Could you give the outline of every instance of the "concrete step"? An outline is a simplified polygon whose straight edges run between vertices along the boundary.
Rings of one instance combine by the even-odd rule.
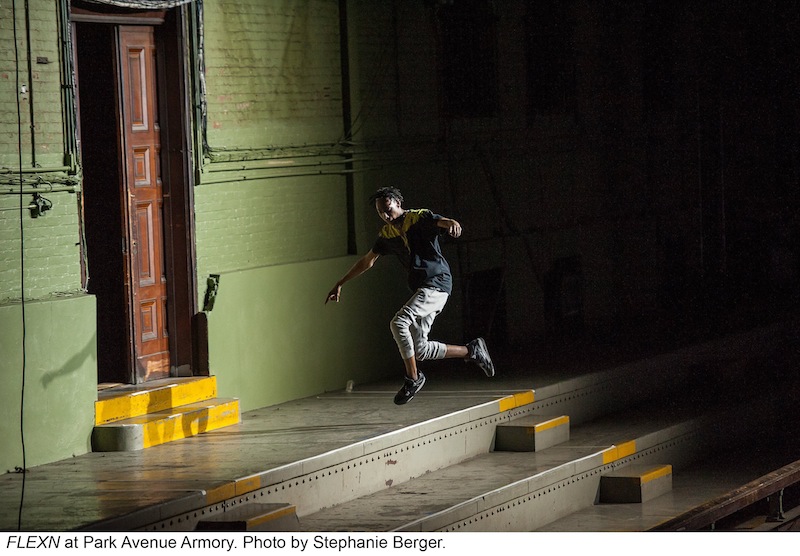
[[[94,452],[121,451],[136,451],[239,423],[241,419],[239,400],[234,398],[214,398],[207,400],[152,412],[94,427],[92,438],[92,447]]]
[[[494,451],[514,451],[531,452],[540,451],[569,440],[570,434],[570,421],[568,415],[554,416],[531,415],[512,420],[508,423],[497,425]]]
[[[668,458],[680,465],[688,464],[714,445],[714,437],[728,422],[727,415],[719,415],[712,418],[682,415],[670,420],[656,419],[646,409],[632,411],[627,419],[616,415],[614,420],[599,419],[576,427],[569,441],[535,452],[490,452],[420,476],[371,495],[299,516],[301,531],[450,531],[454,532],[483,531],[533,531],[553,521],[596,503],[602,476],[630,466]]]
[[[524,391],[387,432],[245,476],[231,479],[238,483],[229,495],[197,508],[168,516],[156,515],[144,530],[192,530],[201,517],[242,503],[293,503],[305,531],[366,530],[442,530],[533,531],[570,513],[595,504],[601,475],[633,462],[668,461],[677,466],[705,450],[712,450],[716,440],[731,438],[740,422],[693,423],[697,416],[678,415],[686,408],[709,413],[713,409],[690,399],[698,360],[717,360],[721,351],[737,359],[736,347],[747,344],[736,337],[721,343],[697,346],[554,383]],[[497,424],[536,414],[570,415],[570,440],[538,452],[492,452]],[[649,400],[664,402],[670,406],[661,412],[649,405],[629,422],[613,414]],[[643,436],[623,434],[607,425],[620,422],[635,428],[652,421],[654,416],[664,419]],[[604,417],[611,420],[597,426],[592,437],[573,438],[577,429]],[[416,401],[435,401],[437,394],[432,388]],[[684,432],[674,430],[688,419]],[[439,480],[452,472],[452,480]],[[733,417],[747,415],[739,410]],[[417,496],[428,496],[421,503]],[[324,515],[335,511],[339,516]]]
[[[227,510],[223,513],[199,521],[195,531],[216,532],[290,532],[299,530],[299,523],[294,505],[283,503],[260,504],[256,503],[239,505]]]
[[[217,396],[217,382],[214,376],[206,377],[181,377],[159,380],[137,385],[119,385],[98,391],[98,399],[95,403],[95,424],[100,425],[132,418],[214,398]]]
[[[600,481],[599,504],[611,504],[642,503],[657,497],[672,490],[672,465],[666,464],[653,464],[651,465],[633,465],[618,469],[602,476]]]
[[[465,475],[458,475],[450,487],[430,486],[435,499],[422,509],[414,508],[407,514],[391,510],[392,502],[376,512],[361,504],[365,497],[379,497],[437,474],[463,462],[499,456],[522,458],[527,466],[541,454],[551,457],[552,450],[560,450],[572,442],[563,443],[540,452],[491,452],[495,443],[496,425],[531,415],[569,415],[571,430],[600,416],[621,410],[651,396],[666,398],[665,391],[684,385],[692,375],[681,363],[682,354],[668,354],[632,364],[616,367],[544,386],[536,390],[522,390],[498,399],[354,443],[337,449],[241,478],[249,487],[236,489],[236,494],[223,502],[154,521],[146,530],[192,530],[203,512],[220,512],[225,506],[256,502],[271,503],[289,503],[295,505],[304,530],[334,530],[326,526],[306,528],[302,521],[308,516],[333,508],[352,508],[348,520],[366,513],[364,524],[376,517],[396,516],[402,521],[386,527],[404,527],[421,515],[433,513],[450,496],[463,493],[463,488],[474,488],[487,478],[496,482],[474,495],[478,497],[510,483],[527,482],[530,472],[513,479],[510,474],[479,471],[465,479]],[[623,452],[614,443],[618,438],[608,436],[589,441],[591,449],[585,456],[595,455],[600,446],[604,446],[600,457],[605,465],[615,461],[615,456]],[[589,474],[597,481],[590,488],[589,505],[595,502],[601,472],[594,470]],[[566,447],[565,461],[573,462],[576,452]],[[428,390],[425,396],[436,396],[435,391]],[[392,530],[376,526],[376,530]],[[572,481],[583,485],[589,482]]]

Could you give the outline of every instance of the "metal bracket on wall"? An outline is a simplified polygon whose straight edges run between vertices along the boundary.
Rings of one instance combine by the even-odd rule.
[[[207,286],[204,300],[203,309],[204,312],[210,312],[213,308],[219,286],[220,274],[211,274],[207,279]]]

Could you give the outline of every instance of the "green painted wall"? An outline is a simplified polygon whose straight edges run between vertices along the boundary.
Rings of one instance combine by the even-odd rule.
[[[208,274],[295,263],[299,261],[322,259],[345,254],[347,246],[347,212],[344,182],[338,175],[300,178],[244,180],[220,184],[202,184],[195,188],[195,201],[196,235],[199,283],[203,285]]]
[[[19,211],[20,195],[0,195],[0,301],[21,299],[21,266],[20,257],[24,254],[25,277],[24,282],[26,300],[45,297],[55,292],[77,292],[80,288],[79,208],[76,194],[63,192],[41,193],[52,203],[52,208],[43,216],[32,218],[28,209]],[[26,194],[22,196],[23,206],[29,205],[34,196]],[[19,242],[24,233],[24,242]],[[20,249],[24,243],[24,251]]]
[[[35,466],[90,451],[90,437],[94,421],[94,404],[97,388],[96,363],[96,330],[94,297],[85,295],[75,295],[26,302],[25,309],[24,435],[27,467]],[[23,324],[21,303],[8,303],[0,307],[0,404],[0,473],[22,466],[22,449],[20,423],[23,380]]]
[[[214,308],[208,315],[210,340],[211,371],[217,378],[221,395],[239,397],[244,410],[248,410],[327,391],[343,389],[349,379],[361,383],[396,374],[399,385],[403,366],[389,330],[389,320],[407,295],[402,276],[393,261],[383,259],[367,273],[346,285],[339,303],[324,303],[328,291],[355,261],[356,257],[343,257],[297,264],[273,266],[222,274]]]
[[[336,142],[342,135],[338,0],[242,0],[233,4],[228,2],[204,2],[207,99],[209,116],[208,141],[212,149],[280,147]]]
[[[58,3],[51,0],[29,0],[24,3],[4,2],[0,4],[0,108],[0,167],[18,168],[20,155],[19,141],[22,147],[22,162],[27,169],[33,166],[45,168],[61,166],[64,162],[64,145],[61,103],[61,84],[58,21]],[[13,38],[16,23],[16,49]],[[18,122],[17,100],[20,108]],[[19,125],[22,130],[21,138],[18,129]],[[30,22],[30,29],[26,24],[26,19]],[[30,69],[27,61],[31,59]],[[26,18],[26,6],[29,11]]]
[[[267,2],[248,0],[235,4],[210,3],[205,6],[205,47],[208,118],[207,135],[208,149],[194,193],[197,265],[200,301],[208,274],[221,274],[220,289],[209,317],[209,347],[211,370],[217,377],[221,395],[239,397],[245,410],[345,387],[347,380],[364,382],[403,371],[387,323],[407,294],[402,275],[390,260],[348,286],[342,304],[324,306],[326,293],[357,259],[348,255],[348,220],[347,187],[343,160],[353,155],[338,142],[343,135],[338,1],[325,0]],[[378,185],[363,182],[355,164],[355,233],[359,252],[368,250],[381,221],[363,201]]]
[[[81,293],[80,240],[80,209],[77,194],[56,189],[81,185],[79,177],[67,173],[62,100],[61,59],[58,21],[59,3],[48,0],[30,0],[25,3],[0,2],[0,192],[0,295],[0,473],[22,466],[22,435],[19,418],[23,415],[27,467],[32,467],[89,451],[97,384],[95,298]],[[33,199],[32,193],[17,195],[21,185],[25,191],[38,191],[53,204],[51,209],[39,218],[32,218],[27,209],[19,211],[20,201],[25,208]],[[22,298],[25,302],[25,349],[23,353]],[[25,364],[24,415],[21,411],[24,358]]]

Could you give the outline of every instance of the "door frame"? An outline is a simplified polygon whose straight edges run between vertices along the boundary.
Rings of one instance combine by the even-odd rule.
[[[205,338],[196,338],[193,323],[198,313],[194,213],[194,184],[191,116],[189,74],[185,54],[189,38],[184,35],[186,11],[186,7],[167,10],[164,24],[156,28],[155,38],[157,51],[158,99],[161,129],[161,169],[164,204],[164,239],[168,294],[168,319],[170,334],[171,376],[191,376],[195,374],[207,374],[207,363],[195,360],[195,344],[199,341],[205,342]]]
[[[207,362],[197,356],[206,352],[196,347],[206,342],[202,327],[196,327],[198,305],[197,297],[195,242],[195,230],[193,214],[194,188],[192,126],[190,103],[190,71],[187,66],[189,57],[185,55],[189,40],[187,36],[189,11],[183,6],[165,10],[134,11],[106,6],[73,2],[70,15],[71,22],[152,26],[155,32],[157,88],[161,143],[161,169],[164,210],[164,241],[168,307],[167,318],[169,332],[170,376],[192,376],[198,374],[207,375]],[[130,299],[126,298],[128,309],[124,325],[129,336],[128,344],[133,352],[133,326]],[[135,360],[129,352],[125,372],[128,383],[136,383]],[[120,202],[125,202],[124,184],[120,183]],[[120,76],[115,75],[108,78],[118,80]],[[98,369],[101,378],[104,370]]]

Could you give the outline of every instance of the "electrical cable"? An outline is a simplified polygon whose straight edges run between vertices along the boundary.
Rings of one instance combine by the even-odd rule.
[[[22,462],[22,468],[17,468],[22,474],[22,482],[18,514],[18,530],[22,530],[22,522],[27,470],[24,421],[25,381],[27,361],[26,352],[26,325],[25,302],[25,289],[24,216],[23,194],[19,195],[20,214],[19,220],[20,240],[20,277],[21,299],[22,345],[22,367],[20,405],[20,431]],[[19,76],[19,50],[17,40],[17,0],[12,0],[12,12],[15,64],[15,82],[17,97],[18,156],[20,181],[20,190],[23,186],[22,129],[21,102],[19,96],[20,87]]]

